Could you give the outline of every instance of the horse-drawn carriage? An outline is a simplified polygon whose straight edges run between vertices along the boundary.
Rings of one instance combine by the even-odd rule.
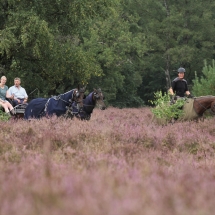
[[[100,88],[93,91],[89,95],[85,96],[85,88],[76,88],[64,93],[57,96],[53,96],[50,98],[35,98],[31,100],[28,104],[20,104],[14,107],[14,111],[15,113],[14,117],[15,119],[19,118],[23,118],[27,120],[32,119],[39,119],[44,116],[50,117],[50,116],[54,115],[58,116],[62,116],[66,118],[72,118],[75,116],[81,119],[85,119],[89,120],[95,106],[97,105],[100,109],[104,110],[106,107],[104,103],[104,97],[102,92]]]

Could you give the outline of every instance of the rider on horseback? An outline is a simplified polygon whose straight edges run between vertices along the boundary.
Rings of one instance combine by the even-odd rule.
[[[185,95],[186,94],[188,98],[193,98],[193,97],[190,92],[188,88],[187,82],[184,78],[185,69],[181,67],[178,70],[178,77],[176,78],[172,81],[172,85],[170,89],[169,88],[169,92],[171,96],[171,102],[175,103],[173,101],[174,98],[176,101],[177,97],[184,97]]]

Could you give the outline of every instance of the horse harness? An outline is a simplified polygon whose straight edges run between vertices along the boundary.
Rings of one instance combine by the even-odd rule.
[[[197,99],[198,98],[194,98],[194,102],[195,100],[199,106],[203,107],[205,111],[209,109],[207,108],[203,105],[202,106],[202,102],[201,104]],[[214,115],[215,115],[215,111],[213,111],[210,107],[210,113]],[[197,114],[200,116],[202,116],[202,114]],[[195,108],[194,109],[196,112]]]
[[[76,106],[78,110],[78,103],[80,103],[80,102],[75,100],[78,98],[79,98],[80,94],[78,90],[75,89],[72,95],[72,98],[67,101],[61,98],[61,95],[55,96],[51,96],[53,97],[49,98],[45,105],[44,113],[45,112],[46,114],[47,110],[47,109],[50,99],[59,100],[60,100],[68,104],[69,105],[65,107],[67,108],[66,114],[72,115],[73,117],[73,115],[78,113],[77,111],[73,111],[73,105],[72,107],[73,102],[73,98],[76,104],[77,102],[77,106]],[[80,92],[83,93],[84,93],[84,90],[81,89]]]

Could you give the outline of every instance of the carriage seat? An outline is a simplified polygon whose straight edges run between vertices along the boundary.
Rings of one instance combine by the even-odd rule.
[[[25,112],[25,110],[28,104],[26,103],[24,104],[20,104],[15,106],[14,109],[15,113],[18,114],[16,113],[20,114],[24,114]]]

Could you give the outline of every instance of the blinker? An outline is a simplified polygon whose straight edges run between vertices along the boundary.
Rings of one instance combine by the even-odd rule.
[[[76,98],[79,98],[80,95],[78,91],[76,94]]]
[[[94,93],[95,98],[98,99],[101,97],[96,93]]]

